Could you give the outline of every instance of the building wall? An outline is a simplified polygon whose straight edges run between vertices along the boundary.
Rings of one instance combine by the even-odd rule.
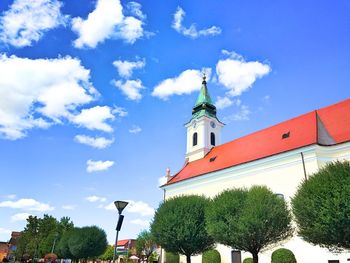
[[[183,181],[164,187],[166,199],[175,196],[193,194],[204,195],[208,197],[213,197],[224,190],[239,187],[245,187],[249,188],[253,185],[266,185],[275,193],[283,194],[286,200],[290,203],[290,199],[295,193],[299,184],[304,180],[305,176],[301,153],[303,153],[306,173],[306,176],[310,176],[329,161],[340,160],[346,159],[350,161],[350,142],[345,143],[333,146],[324,146],[314,145],[291,151],[244,164]],[[297,237],[293,237],[281,246],[292,250],[296,257],[298,263],[328,263],[328,260],[337,259],[345,263],[350,256],[350,254],[341,254],[335,255],[330,253],[325,249],[310,245]],[[221,245],[217,246],[222,258],[222,263],[231,263],[231,248]],[[273,249],[260,254],[259,262],[264,263],[269,263]],[[193,263],[201,263],[201,256],[193,257]],[[242,253],[242,260],[247,257],[252,257],[249,253]],[[181,257],[181,262],[186,262],[185,258]]]

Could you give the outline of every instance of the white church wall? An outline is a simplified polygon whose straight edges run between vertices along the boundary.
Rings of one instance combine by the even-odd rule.
[[[305,177],[301,153],[302,151],[304,156],[305,169],[308,177],[315,172],[326,163],[330,161],[347,159],[350,160],[350,142],[338,145],[325,147],[323,146],[314,145],[291,151],[248,163],[225,169],[180,182],[164,187],[166,194],[166,199],[174,196],[191,194],[204,195],[208,197],[213,197],[226,189],[245,187],[249,188],[253,185],[266,185],[275,193],[283,194],[288,203],[295,193],[299,184],[303,181]],[[345,263],[350,254],[345,253],[337,255],[328,252],[328,250],[308,244],[296,236],[281,246],[291,249],[296,256],[298,263],[328,263],[328,260],[337,259]],[[231,263],[231,249],[222,245],[217,245],[222,258],[222,263]],[[275,248],[260,254],[260,263],[270,263],[271,253]],[[201,256],[193,257],[193,263],[201,263]],[[252,257],[249,253],[242,253],[242,260],[247,257]],[[181,258],[181,262],[186,262],[185,258]]]

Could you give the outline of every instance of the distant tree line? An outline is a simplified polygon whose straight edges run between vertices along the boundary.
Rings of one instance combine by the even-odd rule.
[[[47,254],[52,252],[58,256],[58,258],[69,258],[75,260],[95,259],[107,250],[107,241],[105,231],[95,226],[75,227],[69,217],[64,217],[58,220],[52,216],[45,214],[42,219],[35,216],[28,216],[26,226],[18,240],[17,247],[15,254],[18,260],[22,258],[31,258],[36,259],[44,257]]]

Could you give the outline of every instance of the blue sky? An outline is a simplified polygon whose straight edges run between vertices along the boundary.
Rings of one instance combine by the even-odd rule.
[[[120,238],[135,238],[147,225],[162,198],[162,192],[158,187],[159,181],[168,166],[174,174],[184,163],[186,130],[182,125],[188,121],[201,84],[201,72],[207,72],[210,95],[217,106],[219,119],[226,124],[222,134],[223,143],[315,109],[349,98],[350,74],[350,1],[248,1],[242,0],[204,1],[153,1],[83,0],[78,1],[38,0],[34,4],[27,0],[1,0],[0,5],[0,175],[2,188],[0,194],[0,240],[8,240],[12,230],[22,230],[29,214],[41,216],[46,213],[59,217],[69,216],[77,226],[97,225],[106,230],[109,242],[113,242],[117,213],[110,203],[115,200],[130,200]]]

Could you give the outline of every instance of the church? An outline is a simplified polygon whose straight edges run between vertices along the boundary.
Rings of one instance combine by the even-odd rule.
[[[350,99],[310,112],[226,143],[220,145],[221,131],[224,125],[217,117],[215,107],[210,97],[204,75],[199,96],[192,110],[192,118],[185,126],[187,130],[186,162],[180,171],[171,177],[169,169],[167,173],[167,183],[162,186],[165,200],[174,196],[191,194],[204,195],[208,197],[213,197],[224,190],[239,187],[244,187],[248,188],[254,185],[265,185],[288,202],[295,193],[299,184],[310,176],[326,163],[337,160],[350,160]],[[332,254],[326,249],[304,242],[299,236],[295,236],[280,246],[259,254],[259,262],[266,263],[271,262],[271,255],[274,249],[284,247],[292,250],[296,257],[298,263],[345,263],[350,257],[350,253]],[[222,263],[240,263],[252,254],[243,251],[239,251],[217,243],[216,249],[220,252]],[[201,263],[201,255],[192,257],[192,262]],[[181,257],[179,262],[186,262],[185,257]]]

